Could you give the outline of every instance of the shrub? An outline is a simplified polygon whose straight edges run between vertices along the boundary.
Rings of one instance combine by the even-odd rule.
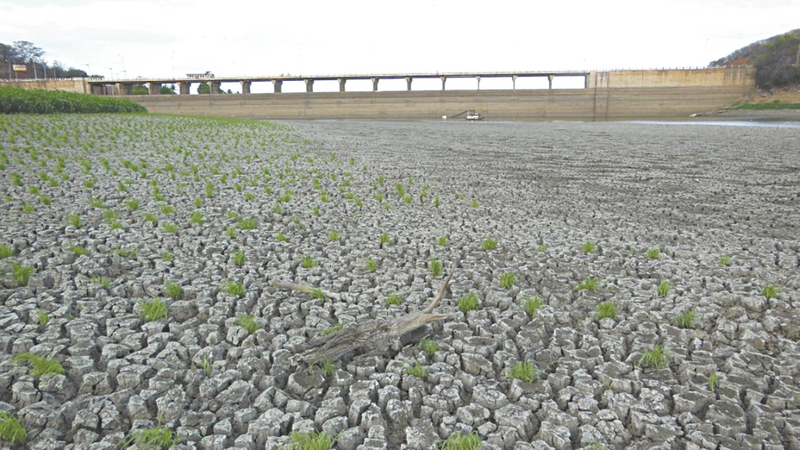
[[[598,321],[605,318],[609,318],[613,319],[616,318],[617,313],[614,303],[609,301],[610,302],[603,302],[597,305],[596,309],[595,318]]]
[[[475,293],[471,293],[466,296],[458,300],[457,304],[458,308],[461,312],[465,313],[472,310],[476,310],[478,307],[478,297]]]
[[[13,445],[23,444],[26,440],[27,436],[27,432],[21,422],[14,416],[5,412],[0,412],[0,440],[8,444]]]
[[[519,379],[528,383],[532,383],[538,380],[538,373],[535,367],[532,363],[528,362],[518,362],[509,369],[507,375],[508,379]]]
[[[490,237],[488,238],[487,238],[482,242],[482,246],[483,250],[488,251],[496,249],[497,245],[497,241]]]
[[[50,356],[44,356],[37,354],[26,352],[24,352],[12,358],[13,361],[27,363],[31,368],[31,373],[34,377],[39,378],[45,375],[52,374],[63,374],[64,372],[63,366],[54,358]]]
[[[178,226],[176,224],[170,223],[164,223],[162,227],[163,227],[163,230],[167,233],[173,234],[178,232],[179,230]]]
[[[157,321],[167,317],[168,313],[168,307],[166,303],[157,298],[153,298],[152,300],[140,302],[142,308],[141,317],[147,322]]]

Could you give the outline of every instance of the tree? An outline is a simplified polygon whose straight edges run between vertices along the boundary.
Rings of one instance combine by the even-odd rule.
[[[168,86],[163,84],[160,88],[159,93],[162,94],[172,95],[176,95],[175,88],[175,86],[176,85],[172,84]]]
[[[148,95],[149,93],[149,89],[145,86],[142,84],[136,84],[131,87],[131,95]]]
[[[197,89],[197,93],[200,94],[210,94],[211,90],[209,84],[205,82],[201,82],[198,87]]]
[[[754,65],[756,72],[756,84],[763,89],[770,89],[800,83],[800,67],[794,66],[797,56],[800,52],[800,36],[788,33],[771,40],[765,47],[765,51],[757,56]]]
[[[41,48],[37,47],[32,43],[27,41],[14,41],[13,48],[12,47],[13,56],[18,60],[22,62],[33,62],[38,61],[45,52]]]

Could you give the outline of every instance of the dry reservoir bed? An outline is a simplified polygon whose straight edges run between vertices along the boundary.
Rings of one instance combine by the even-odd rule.
[[[25,424],[28,448],[120,448],[156,436],[173,439],[179,448],[282,448],[306,432],[328,432],[342,449],[431,448],[452,435],[474,433],[487,449],[606,448],[800,448],[800,253],[800,129],[605,123],[451,123],[302,122],[289,125],[159,116],[1,116],[0,121],[0,209],[0,410]],[[436,312],[452,315],[386,346],[372,346],[308,367],[296,357],[314,338],[423,309],[450,273],[453,280]],[[275,280],[306,284],[339,297],[275,289]]]

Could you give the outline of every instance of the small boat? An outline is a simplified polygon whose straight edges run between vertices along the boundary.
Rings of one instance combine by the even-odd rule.
[[[485,117],[480,113],[473,110],[469,110],[466,116],[466,120],[471,121],[483,120]]]

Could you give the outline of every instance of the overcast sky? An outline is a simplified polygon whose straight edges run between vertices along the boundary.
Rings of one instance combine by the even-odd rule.
[[[0,0],[0,42],[10,45],[17,40],[31,41],[46,52],[44,59],[109,77],[136,76],[179,76],[189,72],[213,71],[216,75],[341,74],[371,73],[649,68],[702,66],[747,44],[800,27],[800,0],[676,0],[672,1],[624,0],[472,1],[468,0],[398,1],[271,0],[237,1],[203,0],[149,1],[83,0]]]

